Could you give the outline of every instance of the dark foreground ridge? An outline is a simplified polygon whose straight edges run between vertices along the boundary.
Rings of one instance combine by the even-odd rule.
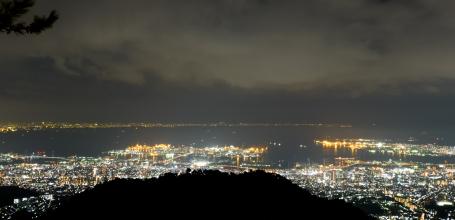
[[[188,219],[211,218],[209,219],[242,218],[252,217],[255,219],[267,217],[282,219],[369,219],[370,217],[360,210],[342,201],[327,200],[313,196],[305,190],[299,187],[280,175],[268,173],[261,171],[254,171],[237,174],[224,173],[219,171],[202,171],[198,170],[181,174],[166,174],[158,178],[146,180],[132,180],[120,179],[96,186],[95,188],[79,194],[64,202],[61,207],[49,213],[41,219],[155,219],[180,217]]]
[[[32,190],[25,189],[14,186],[1,186],[0,189],[0,207],[1,207],[13,204],[13,199],[27,197],[36,196],[40,195],[38,193]]]

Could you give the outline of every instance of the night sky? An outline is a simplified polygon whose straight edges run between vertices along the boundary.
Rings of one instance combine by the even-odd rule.
[[[455,122],[455,19],[455,0],[298,0],[101,0],[38,0],[33,13],[42,14],[56,8],[61,17],[53,28],[37,36],[0,35],[0,121],[116,121],[205,122],[209,121],[252,122],[340,122],[356,124],[375,124],[409,126],[452,126]]]

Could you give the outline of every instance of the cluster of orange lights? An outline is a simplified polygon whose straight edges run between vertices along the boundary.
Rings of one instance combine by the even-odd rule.
[[[0,133],[13,132],[17,131],[17,129],[13,127],[0,127]]]
[[[246,153],[253,154],[262,154],[266,152],[268,150],[267,147],[251,147],[249,148],[248,148],[244,150]]]
[[[208,153],[223,152],[234,154],[243,155],[250,155],[248,156],[257,155],[261,155],[267,152],[268,148],[264,146],[252,146],[245,148],[231,145],[229,146],[225,146],[220,148],[216,147],[200,148],[196,151],[204,151]],[[137,145],[129,146],[125,151],[126,154],[136,154],[154,156],[158,156],[164,153],[172,152],[170,150],[175,149],[171,145],[167,144],[158,144],[150,146],[151,145],[145,145],[135,144]]]
[[[131,146],[126,149],[127,151],[141,153],[154,153],[157,151],[162,150],[166,150],[170,148],[172,146],[168,144],[157,144],[152,146],[146,145],[142,145],[136,144],[138,145]]]
[[[247,154],[262,154],[266,152],[267,152],[268,148],[263,146],[252,146],[247,148],[243,148],[231,145],[232,146],[225,146],[223,149],[223,151],[233,151],[240,152]]]
[[[349,141],[343,140],[344,141],[335,140],[337,141],[319,140],[315,141],[317,142],[315,143],[320,144],[324,147],[331,148],[339,148],[337,147],[343,148],[358,149],[365,148],[366,146],[364,142],[354,141]]]

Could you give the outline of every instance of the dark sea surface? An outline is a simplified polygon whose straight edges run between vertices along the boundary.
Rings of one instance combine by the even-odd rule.
[[[28,154],[39,151],[45,151],[48,156],[100,156],[104,152],[116,149],[123,149],[134,144],[154,144],[165,143],[199,147],[233,145],[237,146],[264,145],[270,147],[265,159],[271,163],[283,165],[284,167],[293,166],[297,163],[314,163],[331,162],[336,157],[353,157],[364,160],[378,160],[385,161],[390,159],[408,161],[433,162],[443,163],[444,162],[455,163],[455,157],[401,157],[377,153],[373,154],[366,151],[358,151],[354,153],[348,150],[339,149],[335,152],[329,149],[324,149],[313,142],[317,138],[359,138],[385,140],[406,143],[411,136],[418,143],[434,143],[444,145],[455,146],[455,129],[437,129],[429,130],[416,129],[380,128],[372,126],[368,127],[341,128],[335,127],[190,127],[168,128],[139,128],[79,129],[55,129],[35,131],[20,131],[12,133],[0,133],[0,153],[11,152],[23,154]]]

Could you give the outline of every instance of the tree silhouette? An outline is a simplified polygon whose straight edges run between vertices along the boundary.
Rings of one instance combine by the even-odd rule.
[[[29,12],[30,8],[34,6],[35,2],[34,0],[0,0],[0,33],[4,33],[9,34],[13,33],[18,34],[39,34],[45,30],[52,27],[54,23],[58,20],[58,15],[55,10],[51,11],[48,16],[41,16],[35,15],[32,22],[28,23],[21,21],[19,21],[23,16]]]

